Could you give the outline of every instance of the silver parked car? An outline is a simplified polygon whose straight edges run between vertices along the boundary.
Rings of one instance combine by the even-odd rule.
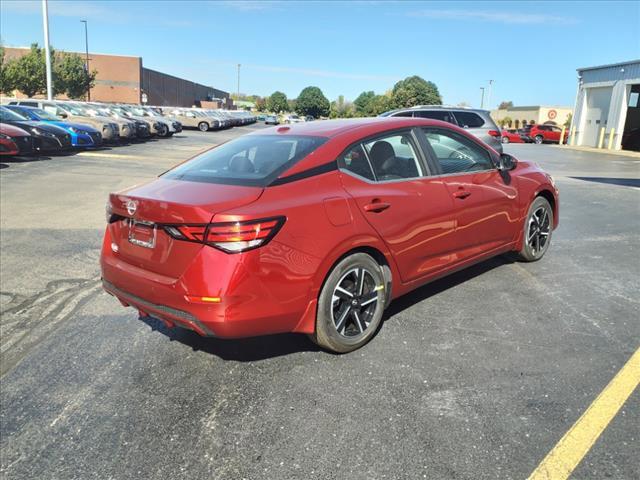
[[[458,126],[466,130],[500,153],[504,152],[503,151],[501,140],[501,130],[490,116],[489,111],[469,108],[439,105],[423,105],[413,107],[394,110],[382,114],[379,116],[400,117],[410,117],[434,119],[444,121]]]

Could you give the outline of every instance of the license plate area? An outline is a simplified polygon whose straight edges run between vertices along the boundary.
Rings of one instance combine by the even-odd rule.
[[[142,247],[151,249],[155,247],[157,227],[154,223],[129,219],[128,222],[128,239],[130,243]]]

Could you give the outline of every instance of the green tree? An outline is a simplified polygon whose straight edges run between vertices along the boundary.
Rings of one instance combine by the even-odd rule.
[[[64,88],[64,92],[70,98],[76,99],[83,98],[87,93],[90,88],[93,88],[97,74],[96,70],[87,73],[85,61],[78,54],[62,53],[56,57],[54,68],[56,73],[56,77],[60,85],[60,89]]]
[[[40,94],[46,93],[46,74],[45,53],[44,49],[40,48],[37,43],[34,43],[27,54],[17,59],[9,61],[5,68],[6,81],[9,85],[30,97]],[[53,94],[61,93],[64,89],[56,74],[55,69],[52,68]],[[52,64],[53,65],[55,57],[55,53],[52,48],[50,51]]]
[[[500,124],[503,128],[506,127],[510,128],[513,122],[513,120],[508,116],[507,116],[500,120]]]
[[[7,93],[11,92],[14,88],[12,84],[8,81],[8,77],[6,74],[6,69],[9,63],[4,61],[5,54],[4,47],[0,45],[0,92]]]
[[[412,76],[404,79],[395,84],[392,91],[392,97],[394,108],[404,108],[419,105],[442,105],[442,99],[437,87],[433,82],[427,81],[418,76]]]
[[[287,111],[290,112],[296,112],[297,99],[288,99],[287,102]]]
[[[372,91],[365,91],[360,94],[354,101],[353,103],[355,107],[356,114],[360,116],[366,116],[369,112],[369,105],[371,101],[375,96],[375,93]]]
[[[354,116],[354,108],[352,103],[345,100],[344,96],[340,95],[335,101],[331,102],[331,105],[329,117],[332,118],[350,118]]]
[[[376,95],[369,101],[367,112],[366,110],[366,115],[371,116],[376,116],[380,114],[390,110],[394,108],[394,102],[391,96],[387,95]]]
[[[317,118],[330,115],[330,103],[319,88],[314,86],[309,86],[302,90],[297,99],[296,106],[296,111],[303,115],[309,115]]]
[[[267,110],[267,102],[265,98],[259,97],[255,100],[256,109],[260,112],[263,112]]]
[[[570,128],[572,120],[572,113],[569,113],[565,122],[563,125],[564,127],[569,128]]]
[[[272,112],[278,114],[287,110],[288,108],[288,104],[286,95],[282,92],[276,91],[267,99],[266,106],[267,109]]]
[[[514,105],[512,101],[503,101],[499,104],[498,109],[505,109],[512,108]]]

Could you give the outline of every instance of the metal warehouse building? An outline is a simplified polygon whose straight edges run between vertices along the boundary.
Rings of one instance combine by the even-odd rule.
[[[91,100],[112,103],[146,103],[150,105],[190,107],[205,102],[209,102],[219,99],[218,107],[230,107],[232,103],[228,92],[146,68],[141,57],[89,53],[89,69],[98,71],[94,87],[90,90]],[[21,48],[5,47],[5,55],[7,59],[17,58],[29,52],[29,48]],[[18,92],[14,92],[17,97],[24,97]],[[77,53],[84,59],[85,53]],[[65,96],[58,96],[61,100]]]
[[[593,147],[607,147],[611,137],[611,148],[618,149],[640,150],[640,60],[578,69],[578,88],[572,124],[576,136],[575,145]]]

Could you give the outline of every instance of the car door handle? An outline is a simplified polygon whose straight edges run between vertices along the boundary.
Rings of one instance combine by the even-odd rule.
[[[464,199],[470,196],[471,194],[471,192],[463,190],[462,191],[458,191],[454,193],[453,194],[454,198],[460,199]]]
[[[390,208],[391,204],[382,202],[377,201],[379,202],[374,202],[367,204],[363,207],[366,212],[371,212],[378,213]]]

